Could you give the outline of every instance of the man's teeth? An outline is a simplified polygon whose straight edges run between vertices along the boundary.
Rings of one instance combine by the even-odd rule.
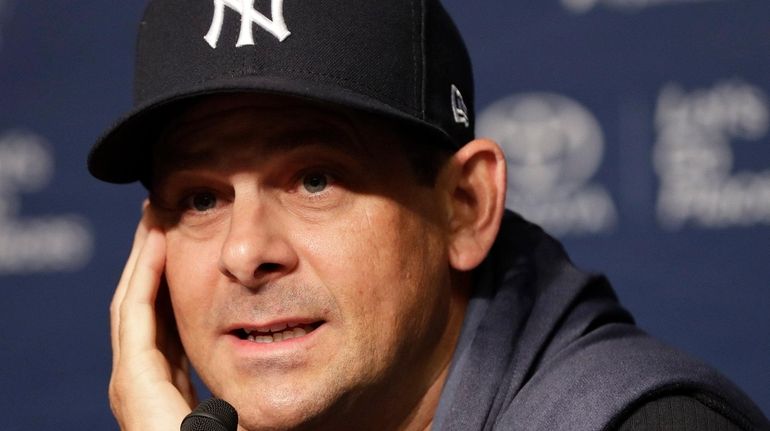
[[[250,331],[247,330],[247,340],[258,343],[270,343],[283,341],[303,336],[315,329],[309,325],[303,325],[291,328],[284,324],[269,328],[270,332]]]

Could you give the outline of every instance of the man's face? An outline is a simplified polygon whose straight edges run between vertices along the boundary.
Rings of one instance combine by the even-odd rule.
[[[318,108],[284,99],[249,96],[232,96],[204,101],[182,116],[156,152],[152,201],[164,220],[167,244],[166,274],[179,333],[185,349],[200,376],[214,394],[232,403],[239,412],[241,426],[247,429],[278,429],[299,426],[340,429],[362,426],[363,419],[376,420],[377,428],[404,420],[449,364],[464,311],[450,278],[446,200],[443,188],[418,185],[389,127],[372,119]]]

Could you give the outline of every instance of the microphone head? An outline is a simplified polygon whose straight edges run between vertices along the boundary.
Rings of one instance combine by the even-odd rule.
[[[236,411],[230,404],[223,400],[216,398],[212,398],[201,403],[189,414],[183,420],[181,426],[181,431],[237,431],[238,415]]]

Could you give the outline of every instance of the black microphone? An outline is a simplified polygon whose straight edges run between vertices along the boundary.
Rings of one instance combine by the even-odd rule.
[[[181,424],[181,431],[237,431],[238,415],[235,409],[228,403],[222,399],[212,398],[201,403],[189,414],[184,419]]]

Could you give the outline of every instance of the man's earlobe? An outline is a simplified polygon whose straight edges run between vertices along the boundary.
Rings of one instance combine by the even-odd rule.
[[[469,271],[479,265],[491,248],[498,233],[503,213],[506,189],[506,164],[502,150],[495,142],[485,139],[477,139],[463,146],[452,158],[449,167],[452,171],[449,176],[451,184],[450,193],[450,221],[451,236],[449,246],[449,257],[452,267],[460,271]]]

